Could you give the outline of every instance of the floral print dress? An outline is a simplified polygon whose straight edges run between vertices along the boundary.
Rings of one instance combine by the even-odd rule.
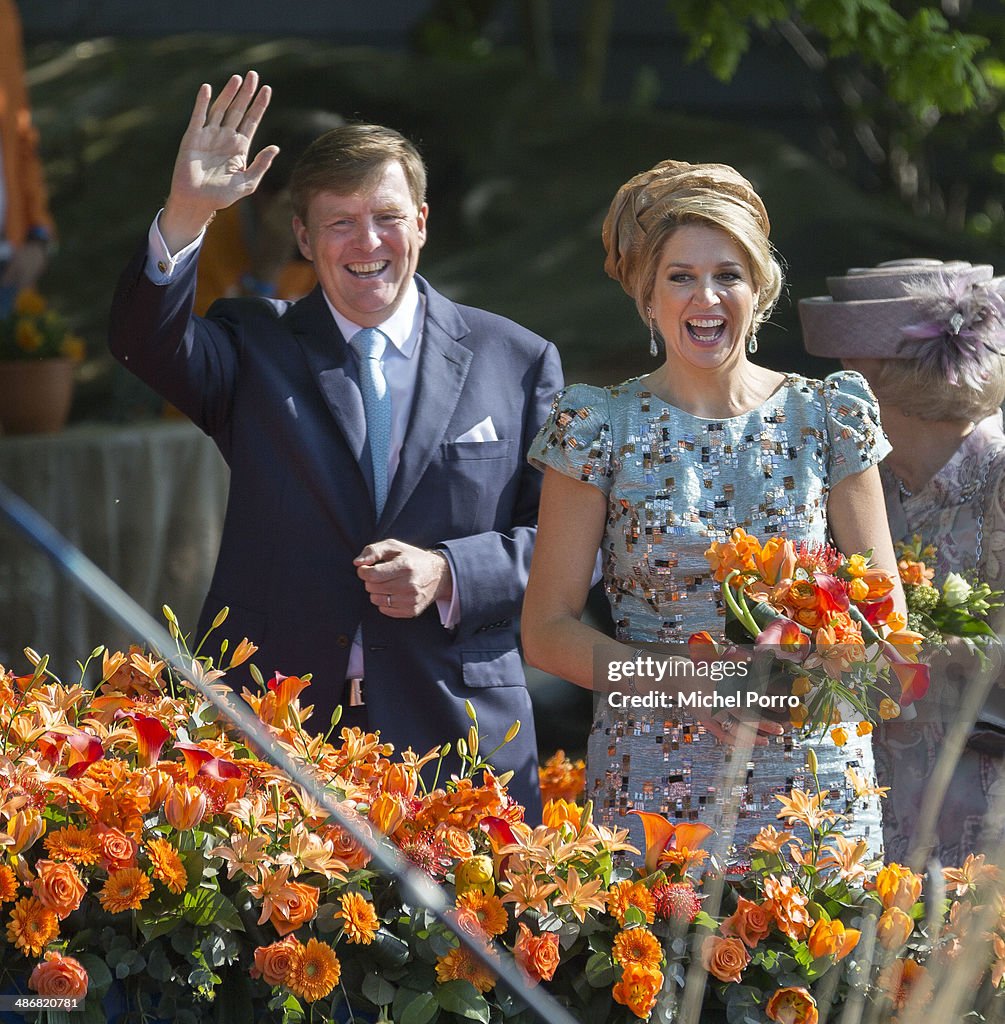
[[[936,577],[939,581],[950,571],[963,573],[974,570],[994,589],[1005,589],[1005,434],[1000,411],[978,423],[949,460],[923,488],[908,494],[886,465],[880,468],[893,541],[910,541],[915,535],[937,548]],[[888,861],[906,862],[929,780],[942,747],[954,702],[944,690],[965,687],[967,680],[963,664],[958,669],[950,662],[948,669],[932,676],[929,705],[938,700],[941,710],[933,714],[922,711],[917,724],[886,722],[875,734],[876,766],[880,784],[892,787],[882,807],[884,840]],[[1005,834],[1005,823],[1002,819],[1005,783],[1005,691],[1000,680],[986,702],[984,715],[998,729],[977,727],[955,770],[936,822],[937,845],[933,853],[946,865],[960,865],[969,853],[995,847]],[[1000,610],[988,619],[1001,636],[1005,628],[1005,610]],[[982,558],[977,565],[978,515],[984,513],[981,538]]]

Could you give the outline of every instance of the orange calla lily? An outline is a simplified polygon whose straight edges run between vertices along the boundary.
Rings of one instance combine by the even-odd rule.
[[[662,856],[668,850],[698,849],[714,831],[711,827],[700,823],[684,823],[674,824],[661,815],[651,812],[633,810],[629,812],[639,816],[642,820],[645,834],[646,846],[645,868],[651,874],[657,870]]]
[[[133,723],[137,738],[137,744],[138,762],[141,767],[150,767],[159,760],[161,751],[171,734],[157,718],[133,712],[123,715]]]

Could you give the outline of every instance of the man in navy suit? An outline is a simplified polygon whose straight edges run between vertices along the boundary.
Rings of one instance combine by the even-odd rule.
[[[314,674],[305,700],[316,707],[310,725],[323,732],[337,703],[346,711],[342,722],[380,730],[383,739],[421,752],[468,733],[467,700],[477,709],[483,753],[497,746],[518,718],[522,731],[493,758],[498,770],[515,772],[510,788],[535,820],[540,814],[534,723],[514,634],[535,535],[540,478],[523,457],[563,380],[555,346],[506,319],[449,301],[415,273],[426,234],[425,170],[417,150],[398,133],[375,125],[346,125],[322,136],[302,155],[291,182],[296,240],[317,271],[320,286],[297,303],[255,298],[222,300],[203,319],[192,314],[197,252],[206,225],[217,211],[254,192],[278,150],[270,145],[249,160],[252,139],[271,92],[251,73],[232,77],[217,98],[202,85],[179,150],[168,198],[150,231],[147,243],[121,277],[112,308],[111,347],[116,357],[212,436],[231,468],[230,494],[219,558],[200,624],[200,635],[225,604],[231,611],[223,631],[234,644],[245,635],[260,646],[255,660],[265,673]],[[363,337],[377,340],[368,355],[357,350]]]

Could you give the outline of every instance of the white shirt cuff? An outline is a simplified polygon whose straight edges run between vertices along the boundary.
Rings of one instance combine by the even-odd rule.
[[[159,219],[162,209],[153,220],[148,233],[148,250],[145,271],[146,275],[154,284],[165,285],[171,280],[177,270],[183,268],[196,256],[204,238],[204,229],[195,240],[174,255],[170,253],[159,229]]]
[[[458,625],[461,616],[460,599],[455,569],[449,551],[445,549],[438,549],[436,551],[445,557],[451,577],[452,585],[452,595],[450,601],[442,600],[437,600],[436,604],[443,627],[450,629]]]

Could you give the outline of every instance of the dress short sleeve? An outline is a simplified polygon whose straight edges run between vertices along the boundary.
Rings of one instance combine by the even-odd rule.
[[[606,495],[610,493],[613,473],[611,430],[609,410],[609,395],[604,389],[584,384],[574,384],[559,392],[554,399],[550,414],[528,450],[528,461],[539,469],[552,468],[571,478],[592,484]]]
[[[827,376],[823,382],[823,390],[830,447],[828,471],[829,483],[831,488],[845,478],[879,463],[892,449],[881,426],[878,403],[864,377],[854,371],[843,371]]]

